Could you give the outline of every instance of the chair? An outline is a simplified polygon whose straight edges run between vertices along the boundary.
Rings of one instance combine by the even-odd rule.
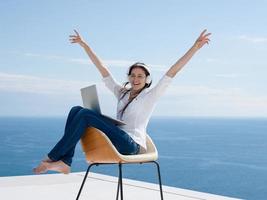
[[[157,167],[159,183],[161,200],[163,200],[163,196],[159,164],[156,161],[158,157],[157,150],[151,138],[147,135],[146,141],[147,145],[147,149],[146,153],[140,153],[137,155],[123,155],[118,152],[109,139],[104,133],[97,129],[92,127],[86,128],[86,132],[81,139],[81,145],[86,157],[87,162],[90,163],[87,170],[78,193],[76,200],[80,199],[79,198],[87,177],[90,169],[93,165],[110,164],[118,164],[119,168],[119,173],[117,191],[116,200],[118,200],[120,190],[120,194],[121,200],[123,200],[123,193],[122,172],[122,164],[143,163],[154,163]]]

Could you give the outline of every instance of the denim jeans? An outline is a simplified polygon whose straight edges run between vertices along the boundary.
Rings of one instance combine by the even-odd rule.
[[[64,135],[51,151],[48,154],[48,156],[51,160],[56,161],[61,160],[68,165],[71,166],[72,160],[74,153],[76,145],[85,132],[86,128],[91,127],[97,128],[107,135],[107,136],[111,141],[116,148],[121,154],[127,155],[138,154],[140,147],[127,133],[99,114],[89,109],[84,108],[80,106],[75,106],[69,112],[65,127]]]

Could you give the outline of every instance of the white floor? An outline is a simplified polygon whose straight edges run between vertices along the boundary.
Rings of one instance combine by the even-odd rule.
[[[24,176],[0,177],[0,199],[7,200],[44,200],[53,199],[62,200],[75,200],[83,178],[84,172],[72,173],[68,175],[58,174]],[[90,173],[81,195],[80,200],[90,199],[99,200],[116,199],[117,177],[108,176],[92,173]],[[131,200],[142,199],[155,200],[160,199],[159,186],[154,184],[126,179],[123,179],[124,200]],[[177,188],[171,187],[163,186],[164,196],[164,200],[234,200],[235,198],[226,197]]]

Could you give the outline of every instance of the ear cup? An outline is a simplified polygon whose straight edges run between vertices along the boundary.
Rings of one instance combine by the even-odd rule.
[[[152,79],[150,75],[149,74],[146,78],[146,83],[149,84],[152,82]]]

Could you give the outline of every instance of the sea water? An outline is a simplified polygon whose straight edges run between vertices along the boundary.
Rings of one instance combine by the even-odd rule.
[[[162,181],[165,185],[222,195],[235,197],[245,199],[267,200],[267,119],[259,118],[207,118],[155,117],[150,120],[148,127],[148,132],[156,145],[159,153],[159,161],[161,169]],[[7,176],[28,175],[32,174],[32,170],[61,137],[63,133],[65,124],[65,117],[46,117],[41,118],[23,117],[0,117],[0,176]],[[128,178],[157,183],[157,177],[155,165],[150,164],[138,164],[134,165],[123,166],[123,176]],[[77,145],[75,156],[72,167],[72,172],[85,171],[87,167],[80,145]],[[99,166],[92,169],[94,172],[117,176],[118,172],[117,166]]]

